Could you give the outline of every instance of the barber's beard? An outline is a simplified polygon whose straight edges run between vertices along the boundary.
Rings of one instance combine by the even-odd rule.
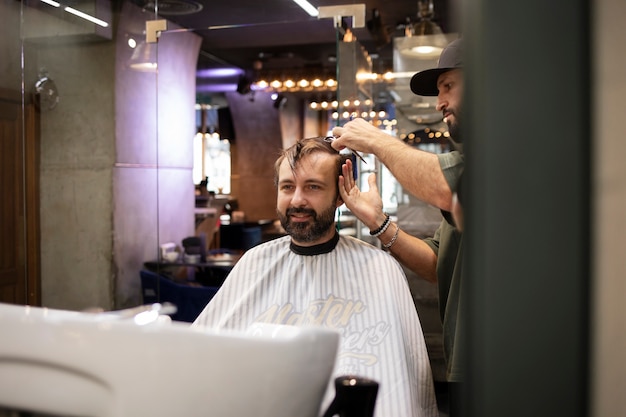
[[[288,208],[285,214],[277,210],[277,213],[282,226],[289,235],[297,242],[313,242],[325,235],[331,227],[334,227],[334,220],[335,206],[332,205],[320,213],[312,209],[300,208]],[[290,216],[298,213],[310,215],[312,217],[306,222],[292,222]]]
[[[459,111],[453,111],[454,118],[451,122],[447,123],[449,133],[451,138],[453,142],[459,144],[463,142],[462,137],[460,125],[460,118],[461,116]]]
[[[461,143],[462,141],[460,129],[457,123],[453,123],[448,126],[448,131],[449,129],[450,136],[454,142]]]

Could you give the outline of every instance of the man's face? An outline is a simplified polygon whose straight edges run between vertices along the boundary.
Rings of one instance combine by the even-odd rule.
[[[316,152],[301,159],[293,172],[288,161],[284,160],[280,166],[278,177],[277,212],[282,226],[296,244],[303,246],[311,246],[325,242],[331,239],[335,232],[334,223],[334,211],[342,202],[338,194],[337,174],[334,156],[323,153]]]
[[[443,113],[444,120],[448,127],[452,138],[457,142],[462,142],[460,135],[460,121],[462,112],[461,109],[463,90],[463,74],[461,69],[454,69],[441,74],[438,78],[437,85],[439,92],[437,102],[437,110]]]

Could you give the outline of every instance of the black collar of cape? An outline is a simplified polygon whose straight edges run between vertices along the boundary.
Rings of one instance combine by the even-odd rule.
[[[299,255],[310,256],[325,254],[330,252],[334,250],[339,240],[339,234],[340,233],[336,232],[333,237],[333,238],[326,242],[317,245],[306,247],[297,245],[292,240],[290,244],[290,250],[294,253]]]

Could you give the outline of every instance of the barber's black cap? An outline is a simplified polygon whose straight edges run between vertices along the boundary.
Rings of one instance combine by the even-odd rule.
[[[439,59],[437,67],[416,73],[412,78],[410,84],[411,89],[415,94],[423,96],[438,96],[437,79],[444,72],[457,68],[462,68],[462,39],[456,39],[447,46],[442,52]]]

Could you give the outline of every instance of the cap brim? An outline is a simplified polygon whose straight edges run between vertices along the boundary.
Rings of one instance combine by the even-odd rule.
[[[452,70],[453,68],[434,68],[426,70],[417,73],[411,78],[410,87],[413,93],[423,96],[438,96],[437,80],[442,73]]]

